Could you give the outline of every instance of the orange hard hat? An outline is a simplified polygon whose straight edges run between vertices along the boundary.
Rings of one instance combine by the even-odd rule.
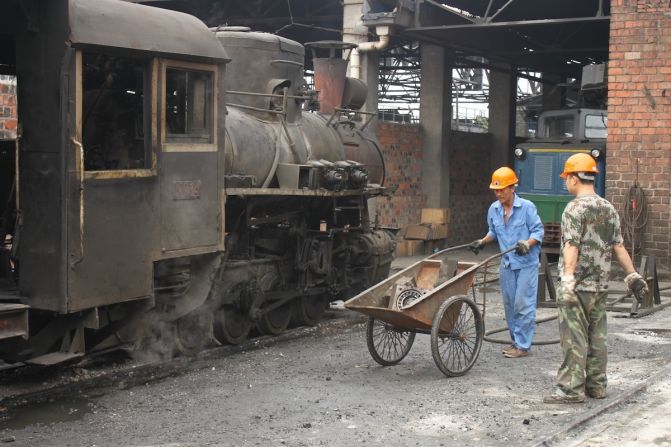
[[[495,190],[503,189],[509,186],[517,184],[519,181],[515,173],[511,168],[507,167],[501,167],[495,171],[492,175],[491,183],[489,188]]]
[[[563,178],[566,178],[568,174],[576,173],[597,174],[598,172],[596,161],[592,156],[586,153],[577,153],[568,158],[565,163],[563,172],[559,175]]]

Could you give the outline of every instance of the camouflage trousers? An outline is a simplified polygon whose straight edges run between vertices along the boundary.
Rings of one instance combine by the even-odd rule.
[[[559,308],[558,317],[559,323],[560,341],[563,357],[563,361],[558,371],[557,387],[567,395],[578,395],[591,394],[605,390],[607,385],[606,367],[607,363],[607,332],[606,303],[607,292],[577,291],[579,304],[567,304],[559,297],[558,304]]]

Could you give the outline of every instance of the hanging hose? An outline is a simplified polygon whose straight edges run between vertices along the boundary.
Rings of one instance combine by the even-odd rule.
[[[648,217],[647,201],[643,189],[638,185],[638,181],[636,181],[627,191],[625,197],[625,209],[622,218],[624,229],[625,237],[631,249],[631,255],[633,259],[640,250],[643,237],[642,233],[647,223]]]
[[[490,335],[510,330],[508,327],[503,327],[501,328],[494,329],[485,332],[483,339],[488,342],[502,344],[509,344],[512,342],[510,340],[500,339],[489,337]],[[550,340],[541,340],[533,341],[531,345],[544,345],[557,344],[560,342],[559,339],[554,339]],[[554,316],[537,319],[535,323],[539,324],[557,319],[559,317],[556,315]]]
[[[491,257],[479,265],[484,267],[481,272],[477,273],[482,275],[482,278],[475,282],[471,288],[473,295],[473,301],[477,302],[475,291],[475,286],[480,285],[483,289],[483,297],[482,295],[483,309],[482,315],[483,323],[483,330],[486,326],[485,322],[486,318],[485,305],[487,299],[486,288],[487,284],[500,280],[499,279],[498,275],[494,281],[486,277],[490,274],[489,269],[488,261],[496,257]],[[484,332],[483,340],[491,343],[504,344],[510,344],[512,340],[498,339],[489,336],[491,335],[509,330],[508,326],[487,331]],[[557,344],[561,341],[558,339],[552,339],[548,340],[537,340],[530,343],[533,345],[544,345]],[[535,324],[537,325],[546,322],[552,321],[557,319],[558,315],[536,319]],[[432,258],[451,249],[449,249],[437,253],[429,258],[428,259]],[[451,248],[454,249],[467,247],[469,245],[462,245]],[[499,255],[512,251],[514,247],[505,251]]]

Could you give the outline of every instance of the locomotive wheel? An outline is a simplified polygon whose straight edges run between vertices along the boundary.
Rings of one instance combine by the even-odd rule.
[[[439,369],[448,377],[462,376],[471,369],[477,359],[481,348],[484,330],[482,316],[479,308],[471,299],[464,295],[458,295],[449,298],[442,304],[434,316],[431,333],[431,349],[434,360]]]
[[[246,340],[252,327],[252,323],[238,311],[232,307],[227,306],[221,308],[215,313],[214,332],[215,337],[219,342],[237,345]]]
[[[326,298],[322,296],[302,296],[292,301],[292,323],[298,326],[302,325],[311,326],[316,326],[321,319],[326,309],[328,302]]]
[[[289,324],[292,314],[291,305],[285,304],[268,312],[263,315],[257,324],[258,331],[263,335],[277,335],[285,331]]]
[[[379,320],[370,317],[367,324],[367,344],[369,352],[374,360],[379,364],[383,366],[390,366],[398,364],[409,352],[416,336],[415,332],[398,330],[389,324]]]
[[[182,354],[188,356],[192,356],[203,350],[212,337],[212,330],[213,318],[211,313],[204,308],[201,310],[196,310],[178,319],[175,323],[175,337],[177,350]]]

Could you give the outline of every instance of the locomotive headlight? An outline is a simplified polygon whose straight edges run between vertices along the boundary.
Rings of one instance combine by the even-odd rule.
[[[526,155],[526,151],[522,148],[518,148],[520,147],[516,148],[515,147],[514,153],[515,157],[520,160],[522,160],[524,159]]]
[[[590,153],[591,153],[591,155],[594,159],[598,159],[601,155],[601,151],[600,150],[595,148],[596,149],[592,149]]]

